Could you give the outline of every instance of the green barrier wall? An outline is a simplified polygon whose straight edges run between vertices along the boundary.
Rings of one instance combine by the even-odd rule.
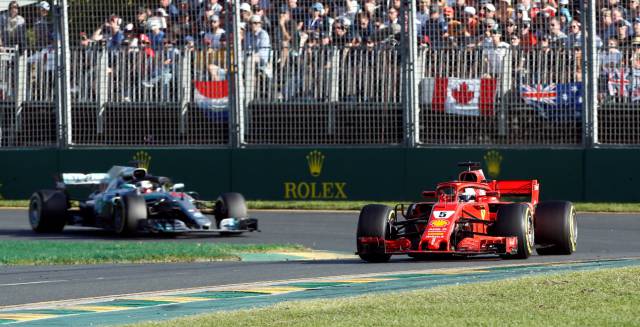
[[[469,160],[481,162],[487,176],[492,179],[539,179],[542,199],[563,199],[581,201],[605,201],[628,202],[640,200],[636,185],[640,178],[632,172],[640,161],[640,151],[632,149],[547,150],[543,149],[524,150],[506,149],[446,149],[362,148],[301,148],[291,149],[160,149],[144,150],[122,149],[109,150],[89,149],[65,150],[9,150],[0,152],[0,194],[6,198],[27,198],[35,189],[51,187],[55,176],[61,172],[104,172],[111,166],[137,160],[148,166],[153,174],[170,176],[174,181],[186,183],[188,189],[200,192],[203,197],[210,199],[225,191],[240,191],[249,199],[280,200],[417,200],[422,190],[432,189],[437,182],[454,178],[459,171],[456,162]]]

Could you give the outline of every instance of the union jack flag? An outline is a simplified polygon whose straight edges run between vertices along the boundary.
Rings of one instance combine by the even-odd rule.
[[[629,78],[630,77],[629,70],[622,67],[620,68],[615,68],[610,70],[608,74],[608,90],[610,96],[626,97],[630,96],[632,92],[631,81]]]
[[[521,96],[527,104],[537,106],[542,104],[551,105],[555,105],[557,97],[556,84],[552,84],[544,85],[540,84],[536,85],[528,85],[524,84],[526,85],[521,85]]]

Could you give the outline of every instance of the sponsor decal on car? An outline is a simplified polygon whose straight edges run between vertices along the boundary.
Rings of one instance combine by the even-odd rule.
[[[433,237],[438,236],[444,236],[444,232],[433,232],[429,231],[428,233],[427,231],[427,236]]]
[[[485,219],[486,211],[484,208],[481,208],[480,211],[481,219]]]
[[[435,220],[431,221],[430,225],[434,227],[444,227],[449,225],[449,221],[447,220],[437,219],[439,220]]]
[[[454,213],[454,211],[434,211],[433,213],[433,217],[437,219],[447,219],[453,215]]]

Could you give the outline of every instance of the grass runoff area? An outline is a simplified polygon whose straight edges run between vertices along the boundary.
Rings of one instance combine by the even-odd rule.
[[[399,203],[409,204],[412,201],[398,201],[394,202],[390,201],[266,201],[256,200],[254,201],[247,201],[247,205],[249,209],[258,210],[359,210],[367,204],[374,203],[384,204],[393,207]],[[600,203],[574,202],[577,211],[586,212],[640,212],[640,203]],[[5,200],[0,200],[0,207],[15,208],[27,207],[29,203],[28,200]]]
[[[122,241],[108,242],[72,241],[28,241],[0,240],[0,265],[30,265],[122,263],[192,262],[234,260],[239,260],[238,255],[242,253],[260,253],[308,250],[301,245],[242,245],[218,243],[178,242]]]
[[[442,287],[395,293],[382,293],[346,298],[292,302],[286,302],[259,309],[223,312],[160,322],[142,323],[130,325],[136,327],[167,326],[189,327],[204,326],[418,326],[628,326],[640,326],[640,267],[633,267],[535,276],[518,279]]]

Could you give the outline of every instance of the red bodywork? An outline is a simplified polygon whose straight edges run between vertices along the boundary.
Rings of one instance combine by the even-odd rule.
[[[420,202],[410,205],[406,213],[396,207],[396,214],[400,210],[405,217],[405,221],[398,221],[397,216],[390,224],[392,230],[399,231],[396,236],[386,240],[376,237],[362,237],[357,240],[363,246],[361,252],[366,254],[367,244],[376,249],[383,243],[386,254],[460,254],[464,255],[485,254],[516,254],[518,246],[517,237],[491,236],[491,225],[496,219],[498,209],[500,205],[515,202],[505,200],[505,198],[519,198],[526,197],[526,201],[517,201],[528,204],[533,214],[539,197],[539,185],[537,180],[486,181],[482,169],[462,171],[457,181],[447,182],[438,184],[435,192],[431,191],[422,192],[424,198],[435,198],[437,202]],[[473,198],[461,200],[462,194],[471,195],[469,189],[473,190]]]

